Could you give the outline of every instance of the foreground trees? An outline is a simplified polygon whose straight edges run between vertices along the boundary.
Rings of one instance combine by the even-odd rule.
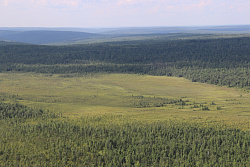
[[[12,104],[0,103],[0,136],[0,166],[13,166],[17,165],[24,166],[246,166],[250,165],[250,133],[235,129],[205,127],[197,124],[183,123],[175,123],[170,121],[162,122],[158,122],[147,124],[139,122],[124,121],[122,116],[109,116],[85,118],[73,119],[63,118],[60,114],[56,114],[52,112],[34,109],[17,104]],[[118,123],[111,123],[114,119]],[[116,120],[123,120],[119,122]]]

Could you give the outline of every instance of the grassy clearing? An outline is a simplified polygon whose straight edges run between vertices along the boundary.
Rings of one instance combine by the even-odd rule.
[[[0,76],[0,92],[3,100],[8,101],[14,100],[25,105],[58,111],[62,111],[64,115],[71,117],[94,116],[108,114],[122,115],[135,120],[145,121],[166,120],[170,119],[173,120],[193,122],[201,122],[205,124],[225,124],[231,127],[240,128],[244,130],[250,130],[250,93],[235,89],[199,83],[194,83],[182,78],[127,74],[104,74],[84,75],[80,77],[69,76],[26,73],[2,73]]]

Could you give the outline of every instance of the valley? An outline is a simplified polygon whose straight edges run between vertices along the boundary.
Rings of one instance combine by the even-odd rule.
[[[152,166],[156,167],[169,166],[250,166],[250,47],[249,26],[219,26],[215,27],[158,27],[103,29],[57,28],[2,28],[0,32],[0,160],[0,166],[125,166],[129,167]]]
[[[171,119],[190,122],[199,122],[207,124],[223,124],[233,128],[239,128],[243,130],[249,130],[250,116],[249,112],[250,105],[249,101],[250,97],[250,93],[239,89],[216,86],[208,84],[191,82],[183,78],[170,77],[129,74],[109,74],[101,73],[68,77],[57,74],[52,75],[31,73],[1,73],[0,94],[5,101],[15,102],[32,107],[46,109],[63,113],[64,116],[73,117],[99,116],[109,114],[126,116],[133,120],[148,121],[167,120]]]

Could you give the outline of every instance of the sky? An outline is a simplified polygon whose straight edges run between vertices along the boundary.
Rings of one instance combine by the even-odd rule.
[[[227,25],[250,25],[250,0],[0,0],[0,27],[79,27],[83,28],[108,27],[128,27],[163,26],[192,26]]]

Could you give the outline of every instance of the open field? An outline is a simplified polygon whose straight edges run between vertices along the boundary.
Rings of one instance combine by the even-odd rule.
[[[250,130],[250,93],[241,91],[236,89],[192,82],[183,78],[158,76],[123,74],[92,74],[80,76],[75,74],[65,75],[55,75],[28,73],[0,73],[0,91],[2,100],[7,101],[16,101],[25,105],[58,111],[62,112],[64,116],[75,117],[103,115],[108,114],[123,115],[132,119],[143,121],[169,120],[167,119],[192,122],[201,122],[205,124],[225,124],[231,127],[240,128],[244,130]]]

